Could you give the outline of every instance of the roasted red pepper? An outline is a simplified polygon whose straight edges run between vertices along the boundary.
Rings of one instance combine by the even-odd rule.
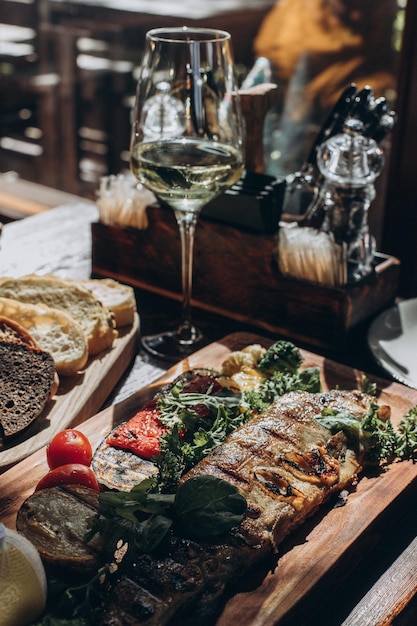
[[[114,447],[130,451],[145,459],[151,459],[160,454],[161,450],[160,439],[169,429],[164,426],[159,418],[160,412],[157,407],[158,400],[155,398],[150,401],[127,422],[114,431],[106,440],[107,444]],[[197,376],[196,378],[185,385],[183,391],[185,393],[206,393],[210,388],[212,396],[219,393],[223,387],[211,376]],[[198,413],[201,418],[209,417],[210,411],[205,405],[194,405],[194,410]]]
[[[122,425],[107,438],[107,444],[119,448],[131,451],[145,459],[150,459],[160,454],[160,437],[167,432],[167,428],[162,424],[159,418],[160,412],[156,407],[156,401],[151,401],[142,409],[135,414],[129,421]]]

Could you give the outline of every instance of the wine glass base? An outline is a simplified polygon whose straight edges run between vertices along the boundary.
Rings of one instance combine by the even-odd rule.
[[[141,345],[146,352],[157,358],[172,362],[177,362],[204,346],[207,343],[201,333],[198,333],[195,339],[191,342],[185,342],[180,340],[177,331],[173,331],[147,336],[141,337]]]

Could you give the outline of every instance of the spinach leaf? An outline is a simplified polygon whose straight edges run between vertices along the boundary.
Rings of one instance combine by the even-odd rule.
[[[137,532],[135,536],[135,546],[141,551],[145,553],[150,553],[160,544],[165,536],[166,536],[172,525],[172,519],[162,515],[153,515],[137,525]]]
[[[247,510],[247,502],[234,485],[210,475],[205,475],[188,479],[178,488],[175,498],[175,520],[182,534],[195,539],[205,539],[209,540],[223,535],[238,525],[243,519]]]
[[[321,416],[316,416],[316,420],[323,426],[325,427],[333,433],[340,431],[342,431],[351,439],[356,440],[359,438],[361,426],[361,421],[357,419],[349,413],[341,411],[324,409]]]
[[[332,409],[324,409],[321,416],[316,416],[316,420],[321,424],[327,428],[333,433],[343,431],[352,444],[363,457],[361,461],[371,464],[376,464],[383,460],[390,460],[395,456],[395,452],[398,441],[398,434],[396,433],[390,420],[382,420],[378,414],[379,406],[372,402],[371,405],[363,418],[359,420],[345,411],[339,411]]]
[[[138,519],[138,513],[159,514],[165,515],[173,505],[174,497],[172,494],[154,494],[149,492],[154,482],[148,479],[143,481],[144,485],[141,483],[128,492],[114,491],[102,492],[99,496],[100,507],[103,514],[118,515],[134,522]]]

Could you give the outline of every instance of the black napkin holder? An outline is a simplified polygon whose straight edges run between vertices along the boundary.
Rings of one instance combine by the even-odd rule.
[[[245,172],[239,181],[221,195],[206,205],[202,211],[202,217],[222,223],[256,232],[269,234],[277,232],[285,195],[286,182],[284,178],[278,179],[272,176],[251,172]]]

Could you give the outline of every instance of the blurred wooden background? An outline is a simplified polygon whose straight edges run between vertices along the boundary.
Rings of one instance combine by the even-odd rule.
[[[80,195],[93,195],[100,175],[119,172],[128,166],[130,123],[129,116],[134,97],[137,72],[146,31],[153,27],[188,24],[223,28],[232,33],[236,60],[243,73],[253,64],[252,41],[273,0],[211,0],[206,2],[125,0],[81,2],[77,0],[0,0],[0,112],[1,118],[0,171],[16,169],[22,177]]]
[[[243,75],[253,63],[253,40],[265,15],[274,4],[274,0],[180,0],[84,0],[0,0],[0,172],[16,171],[22,178],[92,199],[101,175],[123,171],[128,165],[130,114],[144,34],[151,26],[192,24],[220,27],[231,31],[238,66]],[[415,37],[417,26],[417,3],[409,0],[405,10],[405,26],[400,58],[397,106],[398,120],[392,136],[380,229],[381,251],[399,258],[401,262],[400,294],[406,297],[417,295],[417,258],[415,241],[417,236],[417,160],[414,143],[417,127],[417,41]]]

